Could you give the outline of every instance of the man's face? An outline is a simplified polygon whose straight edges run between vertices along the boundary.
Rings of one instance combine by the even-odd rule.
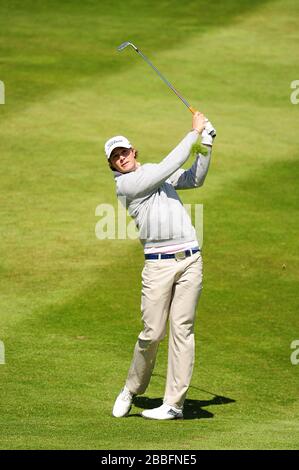
[[[119,147],[115,149],[114,149],[110,158],[110,162],[113,167],[113,168],[122,173],[127,173],[135,170],[137,166],[136,164],[135,153],[135,149],[131,148],[130,149]]]

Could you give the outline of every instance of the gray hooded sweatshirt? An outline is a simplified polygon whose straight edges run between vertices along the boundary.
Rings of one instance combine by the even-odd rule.
[[[159,247],[169,247],[171,251],[171,246],[194,242],[194,246],[198,245],[196,233],[189,216],[178,195],[176,190],[194,188],[202,186],[208,171],[211,157],[212,147],[207,145],[208,155],[197,154],[194,162],[190,168],[186,170],[180,168],[188,159],[193,145],[197,141],[199,134],[194,130],[189,132],[177,146],[158,164],[146,164],[139,166],[136,170],[129,173],[121,173],[113,170],[116,186],[116,192],[118,197],[128,210],[129,214],[134,220],[139,233],[139,237],[144,249]]]

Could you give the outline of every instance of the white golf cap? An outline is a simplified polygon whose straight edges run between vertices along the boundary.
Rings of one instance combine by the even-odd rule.
[[[115,136],[111,138],[105,143],[105,151],[108,161],[109,159],[111,154],[114,149],[118,147],[128,148],[132,148],[132,146],[127,138],[123,136]]]

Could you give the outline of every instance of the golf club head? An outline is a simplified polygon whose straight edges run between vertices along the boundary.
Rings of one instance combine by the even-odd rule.
[[[133,43],[129,42],[125,42],[123,43],[119,46],[117,48],[118,51],[121,51],[128,46],[131,46],[136,52],[137,50],[137,48]]]

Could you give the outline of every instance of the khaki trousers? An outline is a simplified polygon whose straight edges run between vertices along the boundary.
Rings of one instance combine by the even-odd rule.
[[[194,324],[197,304],[202,286],[202,258],[199,252],[181,260],[172,259],[154,260],[146,260],[142,273],[142,288],[141,309],[144,328],[139,335],[135,348],[133,358],[127,378],[126,385],[133,394],[140,394],[144,393],[149,383],[155,363],[159,342],[165,337],[168,319],[169,322],[168,366],[164,402],[175,407],[182,408],[187,391],[191,380],[194,362]]]

